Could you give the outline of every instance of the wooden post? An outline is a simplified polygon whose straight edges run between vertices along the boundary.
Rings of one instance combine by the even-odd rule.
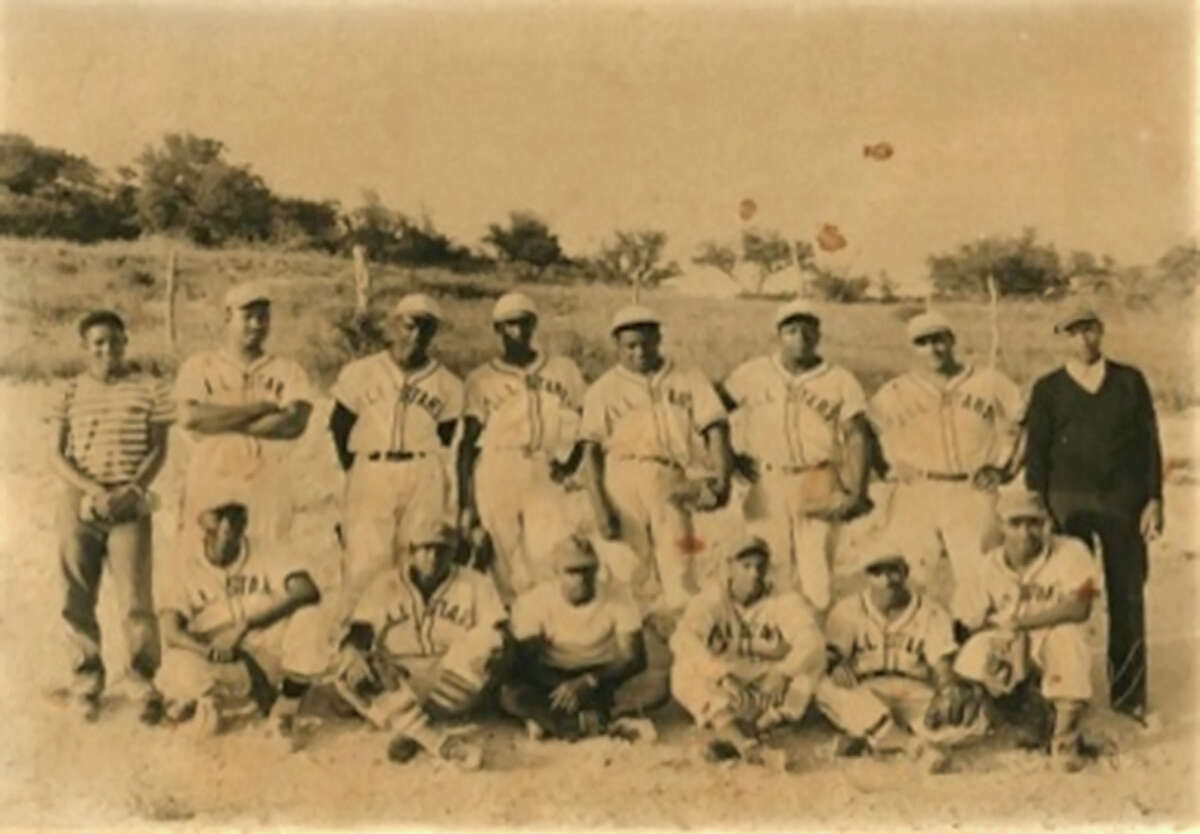
[[[366,313],[369,307],[371,292],[371,278],[366,262],[365,247],[359,243],[352,247],[352,252],[354,263],[354,273],[356,296],[356,312],[361,315]]]
[[[995,368],[997,364],[1000,341],[1000,334],[998,318],[998,288],[995,280],[994,273],[989,273],[987,281],[990,309],[991,341],[989,352],[989,368]]]
[[[178,287],[176,277],[177,254],[175,249],[171,249],[168,254],[166,269],[166,326],[169,345],[173,353],[177,347],[177,334],[176,301]]]

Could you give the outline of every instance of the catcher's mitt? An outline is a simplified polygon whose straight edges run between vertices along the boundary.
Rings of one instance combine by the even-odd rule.
[[[983,708],[984,695],[980,687],[961,681],[956,681],[937,690],[927,709],[924,719],[927,727],[934,730],[944,727],[961,727],[968,726],[974,722]]]

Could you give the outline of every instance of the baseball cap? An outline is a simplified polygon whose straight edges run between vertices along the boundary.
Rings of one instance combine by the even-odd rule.
[[[644,306],[638,305],[629,305],[618,310],[611,321],[610,333],[616,335],[620,330],[639,325],[661,325],[661,317],[654,311]]]
[[[728,558],[731,562],[749,554],[754,553],[763,555],[766,559],[770,560],[770,549],[766,541],[762,538],[758,536],[747,536],[739,541],[735,547],[729,553]]]
[[[77,326],[78,333],[83,338],[91,327],[102,324],[111,326],[121,331],[126,330],[124,321],[118,313],[109,309],[97,309],[88,312],[79,319]]]
[[[538,317],[537,309],[532,299],[523,293],[517,292],[511,292],[505,294],[498,299],[493,309],[492,316],[492,322],[499,323],[514,320],[526,316]]]
[[[908,566],[908,561],[901,548],[893,541],[885,539],[876,541],[864,550],[863,557],[860,562],[860,569],[865,572],[870,573],[876,569],[889,565],[902,564]]]
[[[404,296],[394,305],[390,312],[393,317],[424,317],[439,321],[443,320],[442,312],[439,304],[431,297],[422,293],[413,293]]]
[[[781,305],[775,313],[774,322],[776,329],[792,318],[805,317],[820,321],[820,317],[811,302],[797,299]]]
[[[1025,517],[1048,517],[1049,513],[1041,496],[1037,493],[1021,487],[1004,489],[1000,491],[997,498],[996,510],[1001,519],[1009,519]]]
[[[1080,307],[1073,310],[1066,316],[1056,322],[1054,326],[1054,331],[1056,334],[1065,332],[1074,325],[1086,322],[1093,322],[1100,323],[1102,320],[1092,307]]]
[[[200,526],[207,530],[214,529],[222,517],[233,515],[240,515],[244,523],[248,516],[248,509],[245,504],[237,501],[224,500],[205,509],[198,515],[197,520]]]
[[[456,534],[453,528],[443,522],[425,522],[417,525],[408,538],[409,547],[415,548],[425,546],[441,546],[453,543]]]
[[[915,342],[919,339],[938,333],[954,333],[954,328],[945,316],[935,311],[927,311],[912,318],[906,325],[909,342]]]
[[[233,286],[225,293],[224,304],[227,309],[240,309],[256,303],[271,303],[271,295],[266,285],[257,281],[248,281]]]
[[[561,573],[599,567],[599,559],[591,542],[579,535],[571,535],[556,544],[552,551],[552,561],[557,571]]]

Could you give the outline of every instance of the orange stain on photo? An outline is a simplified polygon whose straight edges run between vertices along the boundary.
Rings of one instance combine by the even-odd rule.
[[[676,543],[681,552],[691,555],[702,552],[706,547],[706,543],[701,539],[692,534],[688,534],[681,538]]]
[[[739,204],[738,211],[740,218],[744,221],[750,220],[755,214],[757,210],[756,202],[752,199],[748,197],[741,200]]]
[[[894,152],[893,146],[884,140],[870,145],[863,146],[863,153],[864,157],[878,161],[884,161],[890,158]]]
[[[825,223],[820,227],[816,239],[819,247],[823,250],[829,252],[833,252],[844,248],[848,242],[837,226],[829,223]]]

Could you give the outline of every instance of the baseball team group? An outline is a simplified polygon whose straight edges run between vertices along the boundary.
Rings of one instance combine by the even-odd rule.
[[[337,711],[383,732],[395,762],[426,753],[471,770],[486,761],[477,721],[498,713],[523,724],[530,739],[612,736],[638,744],[655,739],[654,713],[672,697],[694,720],[705,758],[789,767],[778,731],[814,710],[833,724],[835,753],[911,760],[931,773],[952,767],[953,750],[1008,722],[1022,745],[1048,752],[1053,765],[1071,773],[1087,766],[1084,714],[1095,700],[1088,626],[1097,599],[1106,602],[1108,707],[1144,724],[1148,721],[1144,597],[1148,542],[1162,532],[1162,463],[1152,398],[1142,373],[1103,355],[1103,321],[1090,309],[1076,310],[1053,328],[1065,362],[1024,391],[1000,372],[959,358],[954,323],[931,309],[905,323],[912,367],[868,397],[853,373],[821,356],[821,312],[804,299],[784,303],[763,330],[763,351],[718,382],[664,354],[660,315],[639,304],[616,311],[609,330],[616,363],[588,385],[574,361],[540,348],[536,303],[520,292],[504,294],[491,310],[498,354],[462,379],[438,360],[434,345],[445,314],[428,294],[406,294],[386,313],[387,348],[345,364],[332,387],[328,434],[342,474],[338,525],[324,540],[295,530],[296,451],[319,397],[300,363],[267,351],[273,289],[250,281],[225,294],[223,343],[185,359],[171,386],[125,360],[126,324],[114,310],[92,310],[78,324],[88,368],[65,384],[52,413],[54,470],[63,483],[58,517],[63,619],[73,652],[68,702],[93,721],[107,702],[97,603],[102,572],[114,589],[130,654],[124,682],[146,724],[173,723],[207,735],[265,716],[265,736],[298,750],[322,730],[315,710],[301,708],[316,688]],[[169,438],[186,448],[186,471],[168,547],[153,548],[154,481],[166,459]],[[869,544],[837,543],[846,523],[875,511],[883,520]]]

